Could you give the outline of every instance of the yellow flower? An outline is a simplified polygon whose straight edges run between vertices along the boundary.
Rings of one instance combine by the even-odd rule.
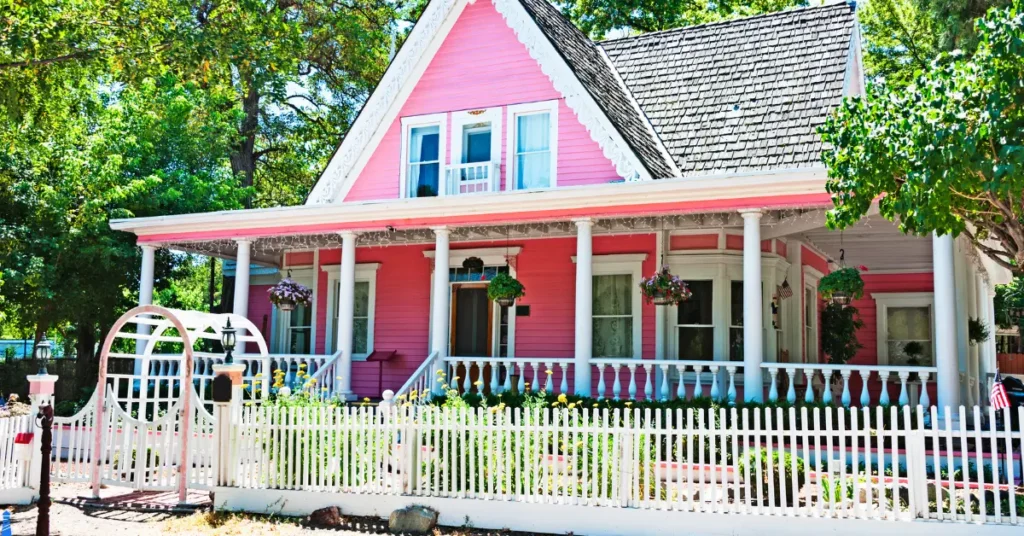
[[[342,379],[342,377],[341,376],[337,376],[335,379],[339,381],[343,380]]]
[[[628,407],[630,407],[632,404],[633,403],[628,401],[624,404]]]
[[[368,402],[366,403],[370,402],[370,398],[366,397],[364,397],[363,402]]]
[[[260,372],[256,374],[255,373],[254,378],[262,378],[264,373]]]
[[[453,382],[457,382],[460,378],[459,376],[454,376],[452,379]]]
[[[320,389],[325,392],[329,390],[329,388],[325,386]]]
[[[317,383],[317,379],[313,378],[311,378],[308,382],[308,383],[313,384]]]
[[[574,409],[576,406],[576,404],[574,403],[569,403],[568,406],[569,409]]]
[[[560,403],[557,401],[551,403],[552,407],[556,406]]]
[[[440,376],[444,376],[445,374],[445,372],[443,370],[439,369],[436,372],[436,374]]]
[[[598,403],[594,403],[593,406],[595,408],[599,407],[599,404]]]
[[[483,382],[479,380],[475,382],[474,381],[474,385],[478,386],[478,387],[483,385]]]
[[[407,402],[403,404],[402,407],[407,408],[412,406],[411,403]]]
[[[415,394],[415,390],[414,392],[410,394],[409,399],[412,400],[416,400],[418,397],[419,396]]]
[[[300,363],[299,365],[299,369],[303,369],[307,368],[307,364],[305,363]]]
[[[245,404],[246,406],[251,407],[254,405],[252,401],[247,401]]]
[[[403,400],[405,399],[407,395],[403,394],[400,394],[399,396],[398,394],[396,398],[399,400]]]
[[[545,372],[548,376],[553,375],[553,371],[549,369],[548,368]]]
[[[249,389],[250,385],[247,383],[243,383],[242,386],[243,389]]]
[[[563,393],[564,394],[560,394],[557,398],[558,401],[564,404],[565,403],[567,403],[567,396]]]
[[[498,408],[496,407],[491,407],[490,409],[489,407],[489,412],[493,414],[494,412],[495,414],[498,410]]]

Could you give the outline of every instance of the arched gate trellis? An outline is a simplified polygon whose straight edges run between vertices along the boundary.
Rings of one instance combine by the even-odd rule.
[[[195,357],[219,361],[223,356],[220,347],[221,334],[228,321],[238,330],[238,345],[255,344],[261,357],[267,357],[267,346],[256,326],[239,315],[176,310],[150,305],[135,307],[120,317],[108,333],[100,354],[99,380],[91,401],[76,416],[55,419],[53,478],[58,481],[89,481],[96,497],[102,484],[131,487],[140,490],[178,491],[180,501],[184,502],[188,488],[203,489],[211,487],[214,481],[214,418],[205,407],[194,377]]]

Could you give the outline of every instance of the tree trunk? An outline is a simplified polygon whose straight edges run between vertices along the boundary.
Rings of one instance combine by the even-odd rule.
[[[80,322],[77,327],[78,339],[76,343],[77,358],[76,365],[76,376],[74,380],[77,384],[77,390],[90,387],[98,377],[98,365],[96,347],[96,326],[91,322]],[[69,377],[67,381],[73,381]]]
[[[239,139],[230,158],[231,167],[234,174],[243,178],[243,187],[249,187],[253,185],[256,160],[255,153],[255,140],[258,128],[259,110],[259,94],[250,74],[243,82],[243,87],[247,88],[242,101],[242,106],[244,115],[239,131]],[[252,202],[250,196],[246,201],[246,208],[251,208]]]

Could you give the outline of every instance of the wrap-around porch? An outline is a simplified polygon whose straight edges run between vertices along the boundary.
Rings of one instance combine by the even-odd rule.
[[[232,277],[233,310],[260,326],[273,351],[268,358],[245,357],[250,390],[268,393],[274,369],[286,370],[285,383],[295,386],[300,363],[319,388],[347,399],[438,390],[439,380],[463,391],[539,390],[608,399],[664,399],[703,396],[732,401],[830,402],[857,405],[984,403],[986,379],[994,370],[995,349],[989,344],[971,345],[967,341],[966,318],[991,319],[993,286],[980,259],[969,246],[950,237],[907,237],[876,216],[842,234],[824,229],[821,209],[777,211],[749,210],[692,215],[663,215],[623,218],[579,218],[560,221],[357,231],[164,244],[160,246],[236,258],[225,272]],[[849,265],[865,265],[866,297],[855,302],[865,323],[858,336],[864,347],[849,364],[829,365],[820,348],[818,280],[838,262],[841,248]],[[654,306],[643,301],[638,281],[663,265],[688,282],[694,297],[678,306]],[[275,310],[265,298],[268,287],[287,275],[315,290],[312,307],[287,312]],[[527,294],[511,307],[501,307],[486,298],[486,281],[505,270],[524,283]],[[925,364],[908,365],[894,342],[919,336],[928,348]],[[197,361],[197,378],[212,378],[212,357]],[[888,333],[887,314],[908,330],[926,334]],[[140,302],[146,301],[146,266],[153,255],[145,254]]]

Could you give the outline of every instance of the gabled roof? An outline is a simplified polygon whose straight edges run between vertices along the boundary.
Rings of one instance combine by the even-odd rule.
[[[615,126],[654,178],[669,178],[679,174],[670,156],[636,102],[624,85],[607,57],[600,48],[569,21],[547,0],[521,0],[524,6],[576,76]]]
[[[757,170],[819,166],[822,143],[815,130],[841,101],[856,40],[854,8],[844,2],[685,28],[602,42],[601,45],[685,176]]]

